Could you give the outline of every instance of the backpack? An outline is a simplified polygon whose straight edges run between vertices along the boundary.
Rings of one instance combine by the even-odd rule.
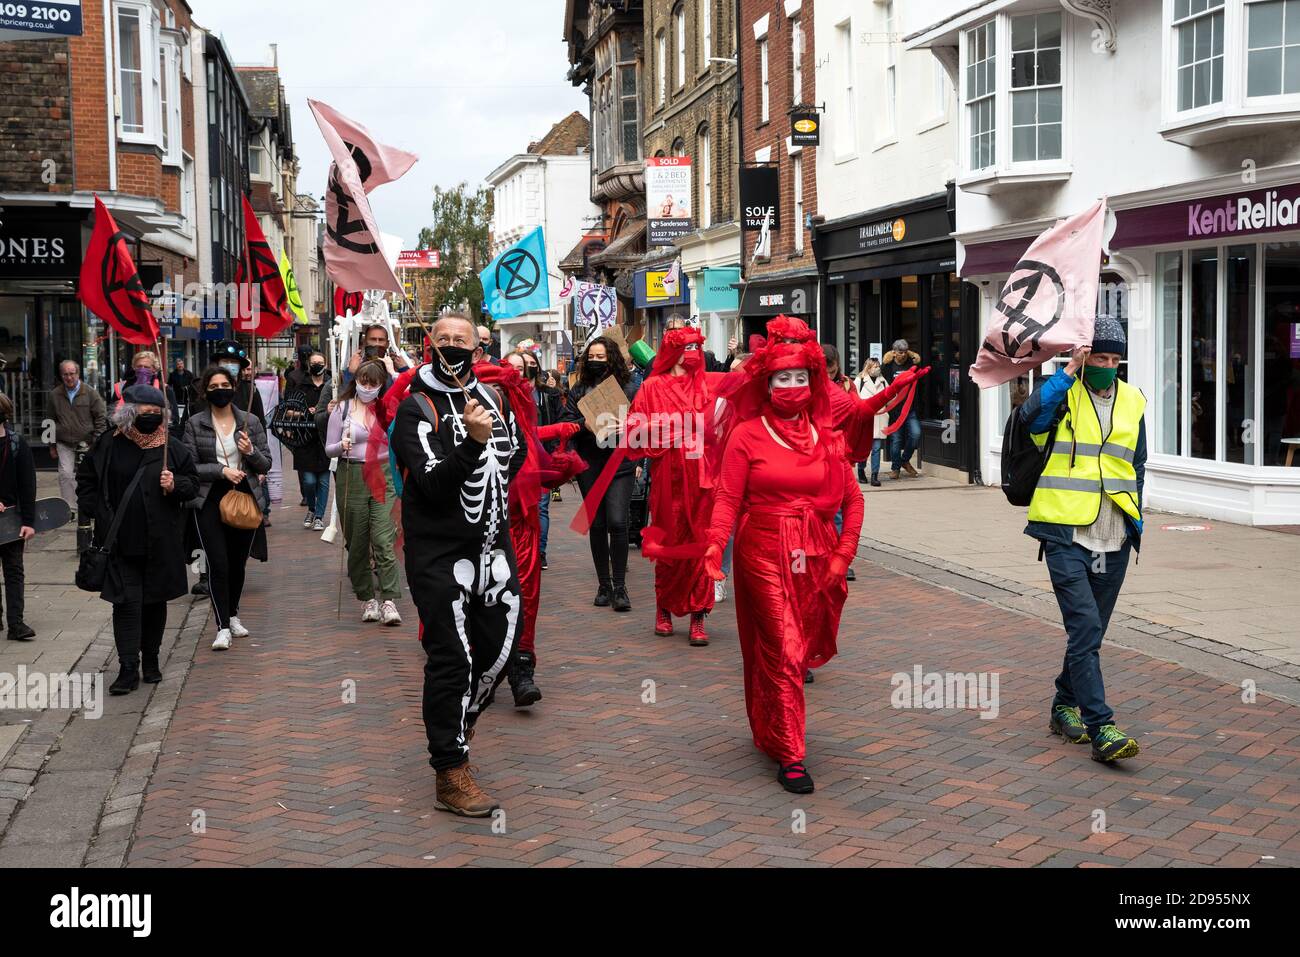
[[[1041,450],[1036,446],[1029,430],[1029,423],[1022,419],[1019,408],[1013,408],[1004,427],[1001,466],[1001,488],[1009,503],[1016,506],[1029,506],[1040,478],[1053,449],[1058,428],[1066,412],[1067,404],[1063,399],[1047,431],[1048,438]]]

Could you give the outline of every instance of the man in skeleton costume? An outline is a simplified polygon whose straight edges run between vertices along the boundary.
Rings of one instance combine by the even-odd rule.
[[[476,720],[489,705],[503,676],[523,619],[521,593],[509,528],[508,485],[525,461],[527,446],[503,394],[475,378],[472,365],[483,357],[474,323],[462,314],[447,314],[434,325],[433,337],[443,356],[423,366],[411,381],[410,394],[396,411],[391,447],[405,476],[402,497],[407,579],[421,619],[421,642],[426,654],[423,712],[432,764],[436,771],[437,807],[463,816],[489,816],[498,806],[477,786],[467,762]]]

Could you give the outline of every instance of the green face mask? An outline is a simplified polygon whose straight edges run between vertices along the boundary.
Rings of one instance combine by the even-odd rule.
[[[1085,384],[1092,389],[1100,392],[1108,390],[1114,382],[1117,376],[1118,368],[1105,368],[1097,366],[1085,366],[1082,371]]]

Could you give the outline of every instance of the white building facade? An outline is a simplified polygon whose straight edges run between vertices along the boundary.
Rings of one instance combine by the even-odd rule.
[[[566,305],[558,298],[562,282],[557,264],[572,247],[573,237],[582,235],[594,219],[599,222],[600,210],[590,200],[590,156],[585,152],[555,155],[529,153],[514,155],[485,178],[493,193],[492,258],[539,227],[543,228],[551,307],[497,321],[503,356],[531,338],[537,345],[539,360],[546,368],[555,366],[565,322]]]
[[[915,400],[921,426],[920,458],[924,464],[961,480],[977,474],[978,394],[965,375],[979,337],[972,305],[976,293],[957,277],[950,185],[956,175],[956,98],[952,80],[943,65],[926,50],[908,50],[902,40],[915,18],[914,0],[817,0],[815,22],[816,85],[818,105],[824,105],[816,163],[819,222],[814,226],[813,243],[822,272],[822,340],[837,344],[845,371],[855,375],[871,355],[879,356],[901,338],[933,368]]]
[[[982,329],[1016,260],[1037,232],[1105,196],[1114,214],[1099,306],[1127,322],[1130,355],[1122,374],[1148,396],[1146,504],[1157,508],[1253,525],[1300,524],[1300,300],[1300,5],[1279,0],[1146,0],[1142,2],[998,0],[920,0],[906,43],[910,50],[928,49],[952,71],[959,102],[956,236],[962,277],[979,285]],[[980,450],[984,480],[998,481],[1002,424],[1031,381],[982,393]]]

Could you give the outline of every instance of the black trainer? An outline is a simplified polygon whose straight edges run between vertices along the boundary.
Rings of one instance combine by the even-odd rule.
[[[547,570],[549,566],[548,567],[547,557],[545,552],[540,552],[540,566],[542,570]]]
[[[534,679],[534,674],[536,659],[534,654],[527,652],[518,652],[511,664],[508,679],[514,699],[515,708],[527,707],[541,700],[543,696]]]
[[[856,575],[854,570],[850,565],[846,572],[846,580],[851,582],[856,580]]]
[[[802,761],[793,763],[779,766],[778,780],[784,789],[792,793],[801,794],[806,794],[814,792],[814,782]]]
[[[805,669],[803,681],[804,684],[809,684],[814,683],[815,679],[814,672],[810,669]]]
[[[610,584],[602,583],[599,586],[598,591],[592,604],[597,607],[608,607],[611,605],[612,597]]]
[[[619,584],[614,584],[611,596],[613,611],[623,613],[630,612],[632,609],[629,596],[625,585]]]
[[[199,579],[191,589],[191,595],[196,596],[208,597],[210,594],[207,573],[201,575]]]
[[[24,622],[20,622],[15,625],[11,625],[8,631],[8,636],[9,640],[20,641],[32,641],[36,636],[35,631]]]

